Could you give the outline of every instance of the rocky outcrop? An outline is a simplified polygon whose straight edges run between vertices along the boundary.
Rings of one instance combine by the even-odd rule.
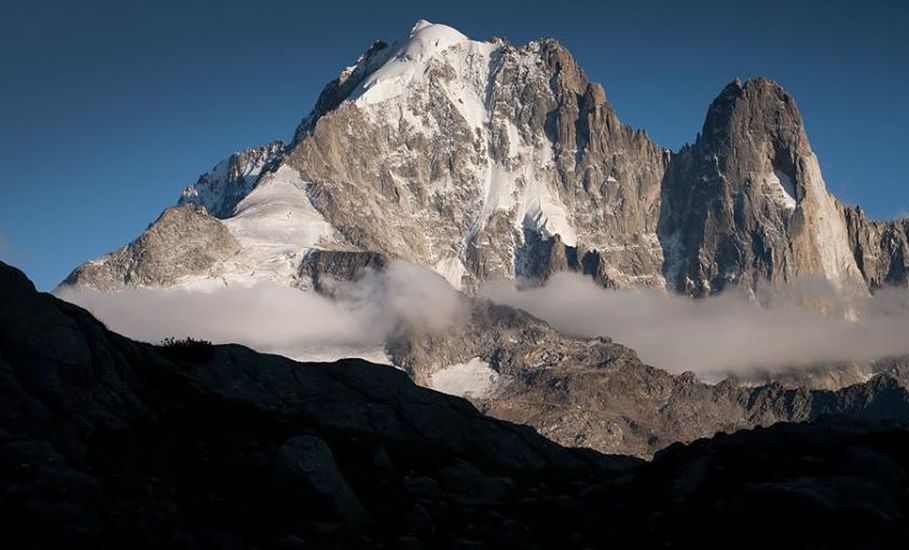
[[[476,406],[491,416],[533,426],[538,432],[563,445],[589,447],[602,452],[628,454],[645,458],[673,443],[690,441],[720,433],[777,423],[809,421],[831,414],[867,419],[909,419],[909,397],[905,359],[893,359],[847,369],[841,365],[770,374],[765,378],[730,378],[718,384],[705,384],[690,373],[675,375],[643,364],[633,350],[604,338],[589,339],[566,336],[520,310],[476,300],[471,303],[470,317],[443,332],[414,328],[397,335],[385,349],[394,363],[406,369],[419,384],[432,385],[433,374],[476,360],[498,374],[494,384],[480,396],[469,396]]]
[[[885,375],[897,381],[904,386],[909,387],[909,357],[903,356],[871,361],[839,362],[775,369],[771,371],[756,370],[748,373],[731,374],[728,379],[738,385],[751,386],[758,386],[775,382],[787,388],[795,388],[837,390],[849,386],[863,383],[879,375]]]
[[[844,209],[850,241],[856,263],[869,287],[874,289],[890,285],[905,285],[909,276],[909,219],[904,218],[898,220],[883,222],[869,219],[860,207]]]
[[[362,251],[344,251],[312,250],[304,258],[300,266],[299,276],[304,288],[310,287],[318,292],[330,295],[332,290],[331,286],[333,282],[346,282],[355,281],[361,277],[368,271],[383,271],[387,264],[387,259],[377,253]]]
[[[743,387],[727,380],[717,385],[703,384],[690,375],[674,376],[658,369],[627,361],[617,361],[597,367],[556,367],[538,371],[535,375],[515,379],[492,399],[475,400],[482,411],[495,417],[530,424],[544,435],[564,445],[590,447],[605,452],[617,452],[645,457],[675,442],[687,442],[716,434],[784,422],[810,421],[829,414],[878,419],[900,419],[909,417],[909,395],[903,385],[887,375],[878,376],[865,383],[856,384],[835,391],[785,387],[777,382],[755,387]]]
[[[533,378],[542,371],[559,366],[580,367],[595,365],[608,365],[617,362],[640,364],[635,352],[606,338],[586,339],[562,335],[545,323],[520,310],[482,300],[475,300],[470,303],[470,316],[442,332],[418,326],[408,327],[389,342],[386,349],[393,362],[411,373],[417,382],[425,384],[434,372],[449,365],[465,363],[473,359],[481,359],[507,380],[514,378]]]
[[[157,287],[174,285],[183,277],[210,273],[221,262],[230,258],[240,250],[239,244],[228,229],[218,220],[209,216],[202,208],[187,204],[167,209],[142,235],[128,245],[96,260],[85,263],[72,272],[62,284],[68,286],[105,290],[128,286],[136,287],[147,286]]]

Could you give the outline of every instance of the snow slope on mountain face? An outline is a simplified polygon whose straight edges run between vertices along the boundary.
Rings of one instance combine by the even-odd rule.
[[[223,222],[240,244],[241,252],[235,257],[224,263],[222,278],[248,278],[258,280],[268,280],[289,284],[295,279],[300,262],[307,251],[319,245],[330,245],[336,242],[334,229],[312,205],[307,192],[308,184],[301,179],[299,173],[288,165],[281,165],[277,170],[263,175],[256,188],[237,205],[234,215]]]
[[[440,129],[424,127],[421,111],[413,109],[413,92],[424,90],[431,85],[438,85],[453,106],[473,130],[488,124],[490,116],[485,103],[492,62],[502,46],[501,42],[484,42],[472,40],[451,27],[419,20],[408,36],[396,42],[380,57],[372,61],[380,64],[352,93],[349,100],[374,115],[383,115],[389,120],[399,116],[416,127],[426,131],[436,131]],[[383,107],[369,109],[399,99],[391,110],[383,112]]]
[[[328,221],[313,206],[308,193],[309,183],[303,181],[297,171],[289,165],[281,164],[274,170],[261,175],[255,187],[235,206],[233,215],[221,220],[214,220],[203,213],[199,215],[212,222],[223,226],[238,245],[236,252],[220,259],[218,263],[205,270],[175,278],[160,285],[202,291],[211,291],[224,286],[250,287],[263,282],[277,283],[286,286],[298,286],[298,273],[302,259],[314,247],[337,247],[342,240]],[[173,242],[160,244],[165,247],[178,248],[183,245],[178,236]]]
[[[523,227],[542,232],[547,236],[560,235],[566,244],[573,246],[576,240],[566,207],[540,174],[554,163],[551,148],[547,143],[528,144],[512,120],[492,114],[495,78],[504,63],[513,63],[525,69],[522,73],[523,78],[549,78],[545,75],[532,73],[540,68],[534,58],[540,54],[539,43],[532,43],[523,49],[508,48],[502,41],[472,41],[454,28],[421,20],[415,25],[408,38],[392,46],[390,58],[365,80],[352,99],[362,107],[377,105],[366,111],[383,114],[388,121],[400,116],[423,134],[435,136],[447,131],[443,125],[429,123],[417,94],[431,86],[437,86],[478,139],[477,143],[486,157],[474,165],[471,179],[479,183],[482,207],[474,223],[474,231],[481,229],[496,212],[512,212],[514,228],[520,233]],[[491,150],[495,131],[508,135],[504,161],[495,160]],[[382,103],[402,96],[404,101],[390,108]],[[431,79],[434,71],[443,77]],[[503,59],[507,47],[509,60]],[[455,185],[467,183],[448,180]]]
[[[434,60],[444,60],[456,73],[457,77],[464,77],[466,72],[473,70],[476,64],[488,64],[492,54],[498,47],[496,43],[473,41],[451,27],[420,20],[415,25],[408,36],[392,45],[379,61],[384,61],[380,68],[371,73],[349,97],[359,105],[373,105],[399,97],[414,86],[415,81],[424,81]],[[459,78],[455,78],[456,85],[446,90],[454,98],[463,100],[460,111],[474,127],[479,127],[488,117],[483,106],[482,98],[478,101],[474,90],[457,86]]]
[[[324,218],[312,205],[307,193],[307,185],[293,168],[287,165],[281,165],[275,172],[266,174],[254,190],[237,205],[235,216],[224,221],[234,235],[251,243],[266,243],[296,249],[312,247],[332,235],[333,229]]]

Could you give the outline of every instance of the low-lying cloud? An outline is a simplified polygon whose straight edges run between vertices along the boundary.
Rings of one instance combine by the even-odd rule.
[[[371,272],[355,283],[338,283],[334,289],[335,299],[270,283],[263,283],[247,287],[225,287],[204,290],[168,289],[129,289],[113,292],[61,289],[58,297],[85,307],[114,330],[135,339],[157,343],[167,337],[194,337],[221,343],[240,343],[261,351],[278,353],[299,359],[330,360],[348,356],[361,356],[382,361],[385,338],[406,323],[440,329],[457,320],[464,310],[463,298],[438,275],[406,262],[392,262],[384,273]]]
[[[770,369],[840,361],[865,361],[909,353],[909,294],[901,289],[885,289],[874,296],[848,300],[839,299],[827,283],[805,281],[785,294],[749,296],[734,291],[702,300],[693,300],[656,290],[630,291],[610,291],[596,285],[588,278],[569,273],[558,273],[545,286],[520,290],[511,281],[487,284],[481,293],[496,302],[523,309],[545,320],[561,331],[578,336],[606,336],[635,349],[644,362],[674,372],[690,370],[703,375],[746,370],[753,368]],[[826,312],[817,311],[822,303]]]
[[[754,368],[768,369],[846,361],[865,361],[909,353],[909,291],[888,288],[872,297],[843,300],[825,283],[806,281],[784,294],[761,293],[750,296],[734,292],[696,301],[657,290],[617,291],[602,289],[587,277],[559,272],[545,286],[519,289],[514,282],[504,281],[486,284],[480,294],[494,301],[528,311],[567,334],[586,337],[607,336],[636,350],[644,362],[674,372],[690,370],[707,377]],[[383,361],[385,339],[406,324],[439,330],[465,320],[466,300],[435,273],[405,262],[393,262],[384,273],[371,272],[355,283],[339,283],[332,289],[335,299],[274,284],[222,288],[206,291],[134,289],[105,293],[67,289],[60,292],[61,297],[87,308],[114,330],[136,339],[157,343],[167,337],[198,337],[220,343],[236,342],[264,351],[310,360],[330,360],[350,355]],[[825,314],[816,310],[823,303]]]

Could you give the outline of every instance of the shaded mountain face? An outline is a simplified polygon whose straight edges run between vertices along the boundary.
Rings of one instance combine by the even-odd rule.
[[[907,536],[909,433],[897,425],[829,417],[814,425],[785,425],[669,447],[648,464],[635,459],[561,447],[525,427],[485,417],[464,400],[421,388],[396,369],[355,360],[326,364],[304,364],[234,346],[179,341],[162,347],[134,342],[111,332],[84,310],[37,291],[21,273],[0,262],[0,511],[4,520],[4,542],[11,547],[269,548],[274,547],[514,547],[529,548],[679,546],[712,546],[750,530],[746,547],[778,546],[780,533],[787,533],[787,545],[898,547]],[[864,397],[862,417],[879,419],[906,409],[906,395],[886,390],[887,380],[836,397],[813,397],[817,404]],[[806,400],[790,396],[779,401],[801,413]],[[654,369],[626,366],[646,379]],[[755,524],[775,527],[750,532]],[[770,400],[752,397],[769,408]]]
[[[608,477],[635,465],[635,461],[564,449],[526,428],[482,416],[466,401],[419,387],[399,370],[352,359],[333,364],[302,364],[235,346],[183,343],[160,347],[134,342],[113,333],[80,308],[36,291],[22,273],[0,262],[0,461],[3,480],[0,504],[8,528],[3,537],[40,546],[117,546],[140,542],[150,547],[278,545],[281,540],[344,540],[347,527],[365,528],[385,538],[405,532],[407,514],[427,518],[419,503],[425,495],[440,505],[442,487],[452,498],[501,499],[515,487],[513,479],[554,477],[565,481],[597,472]],[[451,528],[462,533],[468,521]]]

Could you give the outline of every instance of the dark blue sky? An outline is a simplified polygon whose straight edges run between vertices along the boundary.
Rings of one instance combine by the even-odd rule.
[[[830,189],[847,203],[859,203],[875,217],[893,217],[909,209],[909,104],[909,10],[905,2],[870,0],[861,2],[827,1],[573,2],[569,1],[333,2],[238,1],[198,2],[12,1],[5,2],[0,21],[0,158],[4,171],[0,201],[0,258],[22,267],[43,289],[51,288],[78,263],[128,242],[179,196],[180,189],[234,150],[290,136],[299,119],[307,113],[320,89],[375,39],[392,40],[406,33],[418,18],[449,24],[475,39],[499,35],[519,44],[538,36],[555,36],[569,47],[592,79],[603,83],[622,120],[647,130],[658,143],[674,149],[695,138],[710,100],[732,79],[766,75],[779,81],[797,98]]]

